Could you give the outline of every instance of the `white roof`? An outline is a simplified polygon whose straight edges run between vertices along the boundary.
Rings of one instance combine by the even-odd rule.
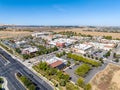
[[[86,50],[93,47],[92,45],[82,44],[80,44],[75,46],[74,47],[81,50]]]
[[[60,38],[59,39],[55,39],[55,40],[48,42],[50,43],[54,43],[52,44],[59,43],[67,43],[71,44],[77,41],[73,39]]]
[[[66,61],[66,60],[56,57],[53,57],[53,58],[45,60],[43,61],[45,61],[50,64],[51,64],[59,60],[60,62],[61,60],[64,64]]]
[[[39,50],[35,47],[31,47],[23,49],[26,51],[29,51],[30,53],[38,51]]]
[[[26,41],[18,41],[14,43],[18,44],[17,45],[26,43]]]

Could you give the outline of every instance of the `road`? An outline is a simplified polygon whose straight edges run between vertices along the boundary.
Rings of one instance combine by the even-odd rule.
[[[39,77],[36,75],[30,70],[22,64],[16,60],[14,59],[4,51],[1,49],[0,50],[1,55],[2,55],[11,63],[6,64],[6,66],[3,62],[2,64],[1,62],[5,61],[3,60],[5,59],[0,56],[0,61],[1,61],[0,63],[0,76],[6,77],[6,78],[8,81],[8,88],[11,90],[25,90],[25,89],[17,79],[16,80],[15,73],[20,72],[24,75],[29,78],[35,83],[37,84],[37,87],[39,87],[39,90],[53,90],[53,89],[48,83],[44,81]],[[34,75],[32,76],[34,77],[30,77],[30,74]]]
[[[96,74],[105,69],[108,64],[109,63],[104,63],[106,64],[101,64],[103,65],[97,68],[95,66],[93,69],[89,71],[85,77],[85,83],[88,83]]]

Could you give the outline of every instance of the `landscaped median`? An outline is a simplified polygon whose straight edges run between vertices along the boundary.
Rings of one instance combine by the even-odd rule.
[[[84,76],[88,73],[91,68],[91,66],[87,64],[82,64],[81,66],[76,69],[75,73],[78,75],[83,77]]]
[[[0,90],[4,89],[3,88],[2,85],[4,81],[3,78],[0,77]]]
[[[92,65],[93,66],[97,67],[101,65],[101,63],[94,60],[92,60],[85,58],[82,56],[70,53],[68,53],[67,56],[67,58],[70,58],[75,60],[78,61],[88,64]]]
[[[37,87],[35,83],[33,83],[30,79],[25,76],[21,75],[20,73],[16,73],[16,76],[17,78],[21,83],[27,90],[36,90]]]
[[[0,77],[0,90],[9,90],[8,86],[6,85],[8,85],[8,81],[7,80],[5,77]]]
[[[21,55],[13,49],[4,44],[5,43],[0,42],[0,48],[1,48],[11,55],[12,55],[16,56],[22,60],[23,60],[22,55]]]
[[[5,45],[0,41],[0,46],[2,47],[10,53],[13,54],[13,50],[11,49]]]

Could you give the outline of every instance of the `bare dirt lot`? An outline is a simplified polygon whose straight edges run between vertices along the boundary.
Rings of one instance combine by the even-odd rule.
[[[105,69],[97,74],[96,75],[90,82],[92,86],[92,90],[120,90],[120,66],[117,66],[113,64],[109,64]]]
[[[92,31],[86,31],[88,28],[80,28],[76,29],[77,28],[73,29],[66,29],[56,30],[52,30],[56,32],[67,31],[71,31],[83,34],[97,36],[112,36],[114,38],[120,38],[120,33],[115,33],[101,32],[97,32],[93,31],[96,29],[90,28],[92,29],[89,28],[89,30],[94,30]]]
[[[27,36],[31,34],[32,34],[32,32],[26,31],[14,31],[10,30],[12,31],[0,31],[0,39],[9,38],[22,37]]]

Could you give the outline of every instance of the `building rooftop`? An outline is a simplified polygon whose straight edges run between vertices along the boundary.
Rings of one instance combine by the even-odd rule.
[[[48,64],[51,64],[57,61],[60,61],[64,63],[65,62],[67,61],[57,57],[53,57],[53,58],[45,60]]]
[[[86,50],[94,46],[85,44],[80,44],[75,46],[74,47],[81,50]]]
[[[54,68],[62,64],[63,64],[63,62],[59,60],[57,60],[57,61],[49,65]]]

